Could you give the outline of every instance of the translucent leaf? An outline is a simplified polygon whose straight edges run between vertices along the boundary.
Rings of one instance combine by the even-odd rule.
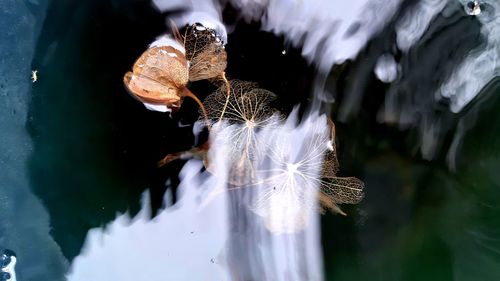
[[[276,95],[270,91],[259,88],[256,83],[238,80],[231,80],[229,83],[229,89],[231,94],[228,99],[228,87],[222,86],[212,94],[205,99],[204,103],[208,116],[213,122],[217,122],[224,111],[223,119],[232,124],[237,123],[249,125],[249,126],[259,128],[265,127],[273,115],[279,111],[270,107],[269,103],[275,99]]]
[[[311,193],[318,194],[320,203],[323,207],[345,215],[337,204],[358,204],[363,198],[364,183],[355,177],[342,178],[336,176],[339,167],[335,147],[335,129],[332,121],[325,118],[319,118],[313,122],[306,123],[305,127],[289,128],[283,127],[278,133],[269,137],[270,143],[266,144],[268,163],[264,169],[260,166],[256,173],[259,179],[260,191],[255,201],[250,208],[260,214],[267,212],[263,208],[273,208],[272,204],[278,204],[280,208],[288,212],[292,209],[290,204],[299,204],[298,208],[313,208],[314,204],[309,199]],[[329,132],[325,133],[325,127],[328,123]]]
[[[253,162],[260,158],[261,154],[264,150],[259,148],[262,145],[257,138],[256,135],[259,130],[272,128],[278,125],[282,119],[277,110],[270,108],[269,103],[276,97],[272,92],[258,88],[257,84],[238,80],[233,80],[229,83],[231,95],[227,96],[227,88],[224,86],[220,87],[216,92],[208,96],[204,102],[208,118],[214,123],[219,124],[212,127],[211,134],[215,134],[219,135],[219,140],[223,140],[226,144],[227,150],[226,152],[232,164],[232,170],[230,174],[230,183],[237,185],[241,185],[249,182],[253,176]],[[222,122],[216,123],[222,118]]]
[[[189,81],[195,81],[208,79],[223,75],[227,65],[227,55],[223,43],[220,38],[213,29],[208,28],[198,23],[196,23],[186,28],[184,39],[184,43],[186,51],[186,59],[190,62],[189,73]]]
[[[321,186],[321,192],[330,198],[334,203],[339,204],[357,204],[363,199],[364,195],[364,183],[360,180],[354,177],[338,177],[325,180]]]

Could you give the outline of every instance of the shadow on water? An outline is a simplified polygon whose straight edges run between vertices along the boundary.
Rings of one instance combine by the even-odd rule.
[[[122,84],[122,76],[145,47],[145,42],[150,42],[165,29],[163,18],[150,7],[148,1],[56,1],[51,2],[37,45],[32,68],[38,70],[39,80],[34,84],[28,124],[34,144],[34,150],[29,164],[32,189],[42,199],[50,214],[53,235],[66,257],[71,259],[78,254],[87,232],[90,228],[100,226],[115,218],[116,212],[137,212],[139,207],[139,197],[145,188],[150,188],[152,196],[161,200],[152,200],[155,206],[160,205],[166,176],[177,174],[176,168],[161,173],[155,168],[156,162],[164,154],[184,147],[192,142],[189,128],[173,130],[177,122],[164,115],[143,110],[142,106],[127,95]]]

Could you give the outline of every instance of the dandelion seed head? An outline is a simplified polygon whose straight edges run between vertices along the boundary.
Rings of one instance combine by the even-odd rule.
[[[255,128],[256,124],[253,120],[247,120],[245,123],[246,127],[249,129],[253,130]]]
[[[298,167],[301,165],[296,163],[291,164],[293,163],[288,163],[286,164],[287,170],[287,172],[289,176],[293,176],[298,171]]]
[[[356,204],[363,198],[363,183],[355,178],[340,178],[336,176],[338,164],[335,152],[334,131],[333,124],[324,116],[313,115],[307,118],[297,125],[290,120],[275,129],[256,134],[256,138],[262,143],[266,151],[262,162],[254,163],[256,176],[259,180],[255,193],[255,198],[249,205],[250,210],[262,217],[266,225],[271,231],[279,233],[286,232],[286,233],[299,231],[307,225],[307,219],[310,214],[321,210],[318,201],[327,209],[344,214],[337,204]]]
[[[272,129],[281,123],[282,119],[276,110],[270,107],[269,103],[276,97],[272,92],[258,88],[256,83],[249,82],[238,80],[230,80],[229,85],[230,94],[228,97],[226,85],[223,85],[212,94],[205,98],[204,103],[209,120],[214,123],[211,134],[224,134],[223,142],[226,148],[225,153],[231,164],[232,170],[229,181],[233,185],[242,185],[252,181],[253,179],[254,162],[258,162],[261,157],[264,153],[260,139],[256,136],[259,131]]]

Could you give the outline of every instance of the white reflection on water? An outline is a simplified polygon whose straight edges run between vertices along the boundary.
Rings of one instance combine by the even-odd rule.
[[[303,56],[310,59],[316,63],[321,71],[329,71],[334,64],[339,64],[345,61],[354,59],[372,36],[381,31],[385,24],[391,20],[401,2],[400,0],[373,0],[333,1],[326,0],[320,1],[311,1],[290,0],[286,1],[271,1],[267,11],[267,15],[264,19],[264,29],[278,34],[282,34],[289,40],[297,44],[302,44],[303,50]]]
[[[400,67],[396,62],[394,58],[391,54],[386,53],[379,57],[375,66],[374,72],[378,79],[383,82],[386,83],[390,83],[394,81],[397,77],[400,70]]]
[[[227,33],[225,25],[222,22],[222,6],[218,1],[210,0],[151,0],[158,10],[165,12],[179,10],[183,10],[187,11],[173,15],[170,19],[174,21],[177,25],[182,26],[188,24],[200,23],[204,26],[216,30],[218,34],[224,42],[227,42]]]
[[[227,180],[235,176],[229,174],[233,166],[231,154],[235,152],[225,136],[239,128],[220,124],[219,134],[212,138],[209,154],[210,164],[209,171],[200,172],[202,165],[199,160],[191,160],[184,167],[181,173],[182,182],[179,187],[179,203],[160,212],[154,219],[150,221],[149,204],[145,199],[140,213],[132,221],[127,214],[118,216],[114,221],[103,229],[93,229],[88,234],[82,254],[75,259],[68,277],[68,281],[101,280],[178,280],[319,280],[323,280],[322,257],[319,233],[318,210],[315,205],[317,199],[318,179],[311,179],[308,185],[289,185],[286,178],[279,192],[263,182],[238,188],[231,188]],[[310,118],[297,125],[294,113],[285,125],[276,134],[268,135],[268,131],[263,130],[263,137],[279,141],[260,146],[259,150],[281,150],[290,161],[299,160],[302,153],[311,147],[311,137],[323,136],[325,148],[329,133],[325,116]],[[322,160],[320,151],[312,160],[318,165],[308,163],[308,176],[320,176]],[[280,202],[262,200],[262,192],[291,193],[293,198],[280,198]],[[257,170],[262,166],[274,170],[273,163],[262,163],[248,168]],[[294,149],[281,149],[286,147]]]
[[[322,71],[329,71],[333,64],[338,64],[350,59],[354,59],[370,38],[379,31],[391,20],[402,0],[360,0],[342,1],[320,0],[313,1],[293,0],[230,0],[231,3],[242,15],[247,21],[256,20],[261,21],[263,30],[269,31],[279,35],[284,35],[287,40],[296,46],[303,46],[302,54],[306,58],[315,62]],[[219,1],[205,0],[172,1],[167,0],[152,0],[161,11],[169,11],[181,8],[187,9],[189,11],[173,18],[180,24],[191,23],[195,21],[214,20],[220,23],[222,6]]]
[[[81,255],[74,260],[68,279],[72,281],[103,280],[146,280],[150,281],[159,280],[230,280],[225,269],[224,261],[221,257],[228,234],[228,229],[225,194],[221,194],[215,198],[208,204],[200,208],[201,199],[207,196],[206,193],[220,184],[215,177],[205,178],[206,174],[200,174],[201,163],[197,161],[191,161],[186,164],[181,173],[183,179],[179,189],[179,203],[162,211],[152,221],[149,213],[150,207],[148,200],[149,195],[144,193],[142,210],[136,217],[131,220],[128,214],[119,215],[115,220],[103,229],[94,229],[89,232]]]
[[[410,8],[396,24],[397,39],[398,47],[403,51],[407,51],[418,42],[431,23],[434,18],[441,13],[445,16],[448,16],[449,11],[453,11],[453,7],[458,4],[461,4],[464,10],[471,16],[475,16],[481,24],[481,32],[486,41],[486,43],[469,52],[465,58],[455,69],[450,76],[442,84],[436,92],[435,97],[438,100],[444,97],[450,99],[450,110],[455,113],[459,112],[475,98],[487,84],[500,75],[499,59],[500,53],[500,2],[495,0],[472,1],[470,0],[421,0],[414,6]],[[474,11],[470,11],[471,2],[475,6]],[[447,12],[446,6],[450,7]]]
[[[228,2],[248,21],[260,21],[262,29],[278,35],[283,35],[287,42],[302,48],[302,55],[311,62],[315,62],[318,72],[314,88],[316,99],[327,102],[335,102],[335,93],[338,89],[325,87],[331,68],[348,60],[355,60],[370,40],[377,37],[383,29],[389,27],[388,33],[394,32],[396,37],[387,44],[394,44],[383,51],[388,55],[395,55],[401,51],[404,57],[410,54],[411,49],[426,41],[424,35],[435,26],[442,24],[443,20],[457,15],[457,9],[465,10],[464,16],[475,16],[481,24],[481,32],[487,43],[469,52],[466,57],[457,61],[435,67],[452,68],[442,77],[427,78],[433,72],[421,73],[422,77],[415,75],[427,62],[415,65],[407,65],[402,72],[397,67],[399,62],[383,63],[386,56],[380,57],[379,63],[371,63],[368,57],[364,67],[371,68],[380,80],[398,88],[399,77],[409,77],[409,83],[419,83],[411,80],[422,78],[438,82],[426,91],[434,94],[426,97],[426,107],[422,109],[419,102],[405,103],[392,102],[394,98],[390,93],[386,96],[385,117],[379,120],[391,123],[396,122],[403,128],[414,127],[419,128],[422,142],[421,150],[423,158],[432,159],[444,132],[433,131],[441,120],[432,114],[412,114],[438,106],[439,101],[449,100],[449,112],[458,113],[480,94],[486,85],[500,75],[499,58],[500,53],[499,34],[500,18],[500,2],[495,0],[473,1],[479,4],[480,13],[470,13],[468,5],[473,2],[469,0],[421,0],[404,2],[400,0],[364,0],[342,1],[318,0],[314,1],[292,0],[230,0],[226,1],[206,0],[172,1],[162,0],[152,0],[161,11],[168,11],[183,8],[184,12],[175,14],[174,18],[178,24],[197,21],[211,22],[224,35],[224,28],[221,22],[221,11]],[[345,88],[343,102],[340,106],[339,119],[344,122],[347,117],[357,114],[361,107],[362,96],[369,90],[364,88],[370,78],[366,74],[361,73],[355,77],[357,85]],[[414,88],[409,92],[416,92]]]
[[[451,99],[450,109],[455,113],[459,112],[480,93],[482,89],[496,77],[500,76],[500,1],[493,0],[478,1],[485,7],[484,11],[475,16],[482,23],[481,32],[486,41],[485,44],[469,52],[466,58],[443,84],[436,94]],[[471,1],[459,0],[467,9],[467,3]]]
[[[448,0],[423,0],[417,2],[414,6],[408,9],[404,14],[402,18],[397,21],[395,29],[396,31],[397,37],[396,41],[400,50],[407,52],[414,44],[418,42],[431,23],[431,22],[445,7],[448,3]]]

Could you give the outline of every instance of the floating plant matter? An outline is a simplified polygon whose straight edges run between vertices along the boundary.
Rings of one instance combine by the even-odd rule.
[[[257,87],[256,83],[237,80],[230,80],[230,87],[231,95],[229,95],[226,87],[221,87],[214,93],[210,95],[204,100],[204,104],[207,109],[208,118],[213,122],[217,122],[222,116],[222,121],[226,124],[219,126],[213,126],[211,134],[224,134],[226,138],[222,138],[226,144],[228,157],[231,164],[232,170],[228,181],[232,184],[240,185],[252,181],[253,169],[253,162],[257,161],[259,157],[260,148],[263,144],[259,142],[256,136],[258,131],[264,129],[272,129],[279,125],[282,119],[277,110],[270,107],[269,103],[277,97],[271,92]],[[231,130],[226,130],[227,126],[231,126]]]
[[[338,204],[355,204],[360,202],[364,196],[363,191],[364,185],[359,179],[350,177],[346,178],[337,177],[338,165],[335,148],[335,132],[332,121],[322,116],[312,116],[301,122],[298,127],[289,124],[285,124],[274,132],[270,132],[261,136],[268,142],[265,146],[266,156],[256,167],[256,177],[260,180],[253,185],[257,190],[255,198],[251,201],[249,208],[264,219],[268,228],[274,232],[293,232],[301,229],[307,225],[307,211],[322,210],[317,204],[318,198],[322,207],[329,209],[336,213],[347,215],[339,208]]]
[[[211,126],[210,135],[227,135],[224,142],[228,144],[228,155],[235,165],[235,169],[242,171],[250,167],[249,164],[256,159],[258,151],[257,146],[259,145],[256,135],[257,131],[264,128],[271,129],[279,125],[283,118],[277,110],[270,107],[269,103],[277,97],[272,92],[259,88],[256,83],[238,80],[232,80],[228,83],[229,87],[222,86],[213,93],[205,98],[203,103],[209,120],[212,124],[218,123],[218,126]],[[194,156],[200,156],[205,158],[207,165],[208,163],[206,152],[208,149],[208,143],[201,146],[185,152],[170,154],[160,161],[160,166],[164,165],[174,160],[185,157]],[[246,177],[235,177],[236,182],[240,182]],[[227,126],[231,126],[235,130],[228,133]]]
[[[335,213],[346,215],[340,208],[338,204],[356,204],[362,201],[364,184],[358,179],[351,177],[337,177],[339,166],[336,154],[335,135],[335,127],[333,122],[324,116],[306,119],[297,129],[276,110],[269,105],[276,97],[272,92],[259,88],[256,83],[237,80],[229,81],[231,95],[227,95],[227,88],[222,86],[203,101],[207,116],[212,125],[210,131],[210,141],[200,146],[185,152],[169,154],[160,162],[161,166],[174,160],[186,157],[198,157],[203,158],[208,171],[214,172],[218,170],[214,165],[222,165],[218,162],[212,163],[209,158],[209,149],[218,155],[223,155],[229,171],[225,176],[230,190],[245,189],[256,190],[255,196],[248,205],[249,209],[263,217],[269,229],[276,232],[290,232],[303,228],[307,223],[307,211],[330,209]],[[223,191],[217,189],[216,194]]]
[[[341,178],[336,176],[339,167],[335,149],[335,130],[333,122],[324,116],[308,116],[297,128],[292,118],[286,121],[282,114],[269,105],[276,97],[272,92],[259,88],[256,83],[237,80],[228,81],[224,73],[227,63],[227,55],[222,41],[215,31],[200,24],[194,24],[186,27],[184,37],[173,27],[175,38],[163,37],[153,43],[134,64],[133,71],[126,74],[124,80],[128,90],[149,108],[155,110],[160,106],[166,111],[173,107],[180,107],[183,97],[188,96],[197,101],[210,133],[209,141],[200,146],[187,151],[169,154],[159,162],[161,166],[178,159],[193,157],[198,157],[204,160],[205,167],[217,177],[224,177],[228,189],[216,190],[210,197],[226,190],[250,190],[252,199],[247,205],[250,210],[263,218],[268,228],[274,232],[292,232],[303,228],[307,224],[309,212],[327,209],[345,215],[338,204],[357,204],[363,197],[363,183],[355,178]],[[219,79],[225,82],[214,93],[206,97],[203,103],[187,88],[188,81]],[[228,167],[228,171],[218,175],[219,165]],[[211,161],[210,156],[217,155],[217,161]]]
[[[149,49],[144,52],[134,64],[132,72],[127,72],[124,77],[124,83],[131,94],[144,104],[149,109],[160,111],[171,111],[171,107],[179,107],[182,102],[182,97],[187,96],[192,97],[202,108],[202,105],[198,98],[186,87],[189,79],[188,63],[185,57],[185,49],[175,40],[169,37],[163,37],[155,43],[151,45]]]
[[[322,206],[335,212],[346,215],[339,207],[338,204],[358,204],[363,199],[364,195],[363,191],[364,185],[362,181],[354,177],[337,177],[337,173],[339,169],[339,164],[336,153],[336,145],[335,141],[336,135],[335,126],[332,120],[328,119],[327,121],[330,132],[330,137],[327,143],[327,147],[323,161],[320,185],[320,201]]]
[[[127,72],[124,77],[124,83],[131,94],[143,103],[148,109],[165,112],[181,106],[182,98],[187,96],[195,100],[203,111],[205,110],[201,102],[187,87],[188,82],[215,78],[219,77],[227,83],[224,71],[227,64],[227,57],[222,41],[215,31],[200,24],[195,24],[186,28],[186,36],[182,37],[176,27],[172,26],[174,37],[168,36],[163,36],[156,40],[139,58],[134,64],[132,72]]]
[[[206,27],[198,23],[186,27],[184,38],[184,45],[186,49],[186,59],[190,62],[189,69],[189,80],[192,81],[204,80],[219,77],[225,77],[224,74],[227,64],[227,55],[224,47],[224,43],[216,33],[215,30]]]
[[[189,80],[194,81],[219,78],[224,81],[226,89],[226,106],[230,95],[230,86],[225,74],[225,70],[227,65],[227,54],[224,48],[224,43],[221,38],[214,29],[208,28],[199,23],[196,23],[186,27],[184,38],[184,45],[186,49],[186,57],[190,64],[189,71]],[[223,115],[226,107],[223,107],[219,121]]]

